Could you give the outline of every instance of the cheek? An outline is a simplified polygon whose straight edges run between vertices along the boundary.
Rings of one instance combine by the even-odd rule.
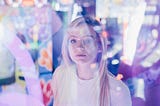
[[[98,49],[99,48],[95,45],[90,46],[88,49],[86,49],[88,53],[94,54],[97,53]]]
[[[91,47],[93,48],[87,49],[87,52],[91,57],[96,58],[98,51],[99,50],[95,47]]]

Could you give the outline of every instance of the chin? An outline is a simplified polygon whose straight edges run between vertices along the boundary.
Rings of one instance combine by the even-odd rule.
[[[88,61],[84,59],[79,59],[78,61],[77,59],[75,63],[77,64],[84,65],[94,63],[89,61]]]

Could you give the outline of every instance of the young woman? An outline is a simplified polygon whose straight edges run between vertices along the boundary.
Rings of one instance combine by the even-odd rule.
[[[131,100],[130,93],[127,87],[120,80],[116,80],[112,75],[108,73],[108,71],[106,67],[106,55],[106,49],[105,38],[95,29],[99,29],[100,25],[97,21],[92,19],[88,17],[80,17],[71,22],[71,23],[68,28],[64,37],[63,43],[62,46],[62,56],[63,60],[61,65],[55,70],[52,81],[52,88],[54,96],[54,106],[131,106]]]

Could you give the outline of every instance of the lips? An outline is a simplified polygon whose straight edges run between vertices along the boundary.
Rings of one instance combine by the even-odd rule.
[[[84,57],[87,55],[81,54],[79,54],[75,56]]]
[[[76,57],[80,57],[83,58],[87,56],[88,55],[82,54],[77,54]]]

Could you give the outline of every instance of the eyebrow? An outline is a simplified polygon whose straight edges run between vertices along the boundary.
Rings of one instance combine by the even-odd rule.
[[[90,35],[81,36],[84,37],[93,37],[94,39],[95,36],[90,34]],[[73,35],[70,35],[69,38],[73,37],[77,38],[81,38],[81,37]]]
[[[78,38],[78,37],[74,35],[70,35],[69,38],[73,37]]]

